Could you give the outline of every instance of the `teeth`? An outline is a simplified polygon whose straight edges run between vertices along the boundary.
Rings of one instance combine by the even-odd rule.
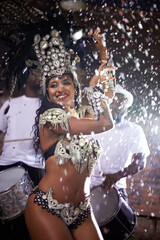
[[[64,94],[62,95],[57,96],[57,98],[62,99],[68,96],[65,94]]]

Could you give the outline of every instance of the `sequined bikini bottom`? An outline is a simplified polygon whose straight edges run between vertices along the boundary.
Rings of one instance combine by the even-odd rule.
[[[89,199],[87,199],[83,202],[80,203],[78,207],[75,207],[68,203],[63,204],[58,202],[57,200],[53,198],[53,192],[52,188],[49,188],[47,193],[45,193],[39,189],[37,189],[33,192],[37,194],[36,195],[34,199],[34,203],[38,203],[37,204],[42,206],[43,209],[46,209],[54,215],[58,216],[60,218],[66,223],[68,227],[73,228],[77,228],[77,226],[81,224],[82,221],[85,221],[85,217],[86,219],[90,213],[90,206]]]

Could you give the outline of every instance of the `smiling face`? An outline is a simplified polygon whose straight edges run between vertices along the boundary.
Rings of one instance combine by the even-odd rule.
[[[56,103],[65,106],[73,108],[75,107],[74,99],[75,97],[75,88],[73,82],[73,81],[70,75],[66,74],[64,74],[61,78],[55,77],[51,78],[48,85],[48,92],[50,100],[54,103]]]

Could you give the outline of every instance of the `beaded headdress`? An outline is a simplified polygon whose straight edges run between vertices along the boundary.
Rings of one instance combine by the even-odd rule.
[[[72,73],[75,86],[79,85],[78,84],[78,81],[74,73],[75,67],[74,63],[71,62],[71,49],[67,51],[66,50],[64,42],[58,30],[54,29],[52,29],[50,33],[51,34],[47,34],[41,38],[40,34],[36,34],[34,37],[34,46],[35,52],[39,62],[41,70],[41,78],[40,76],[42,83],[43,93],[45,96],[46,90],[46,80],[49,79],[54,76],[55,77],[60,77],[65,73]]]

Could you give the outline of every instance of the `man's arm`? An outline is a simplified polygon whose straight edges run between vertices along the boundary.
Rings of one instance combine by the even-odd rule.
[[[134,175],[135,174],[144,168],[145,160],[146,157],[145,156],[143,153],[136,153],[138,154],[133,154],[132,159],[132,163],[127,167],[122,170],[119,171],[113,174],[104,174],[102,175],[106,177],[102,185],[102,188],[104,188],[106,187],[110,189],[112,186],[114,184],[119,180],[124,177],[126,177],[130,175]]]

